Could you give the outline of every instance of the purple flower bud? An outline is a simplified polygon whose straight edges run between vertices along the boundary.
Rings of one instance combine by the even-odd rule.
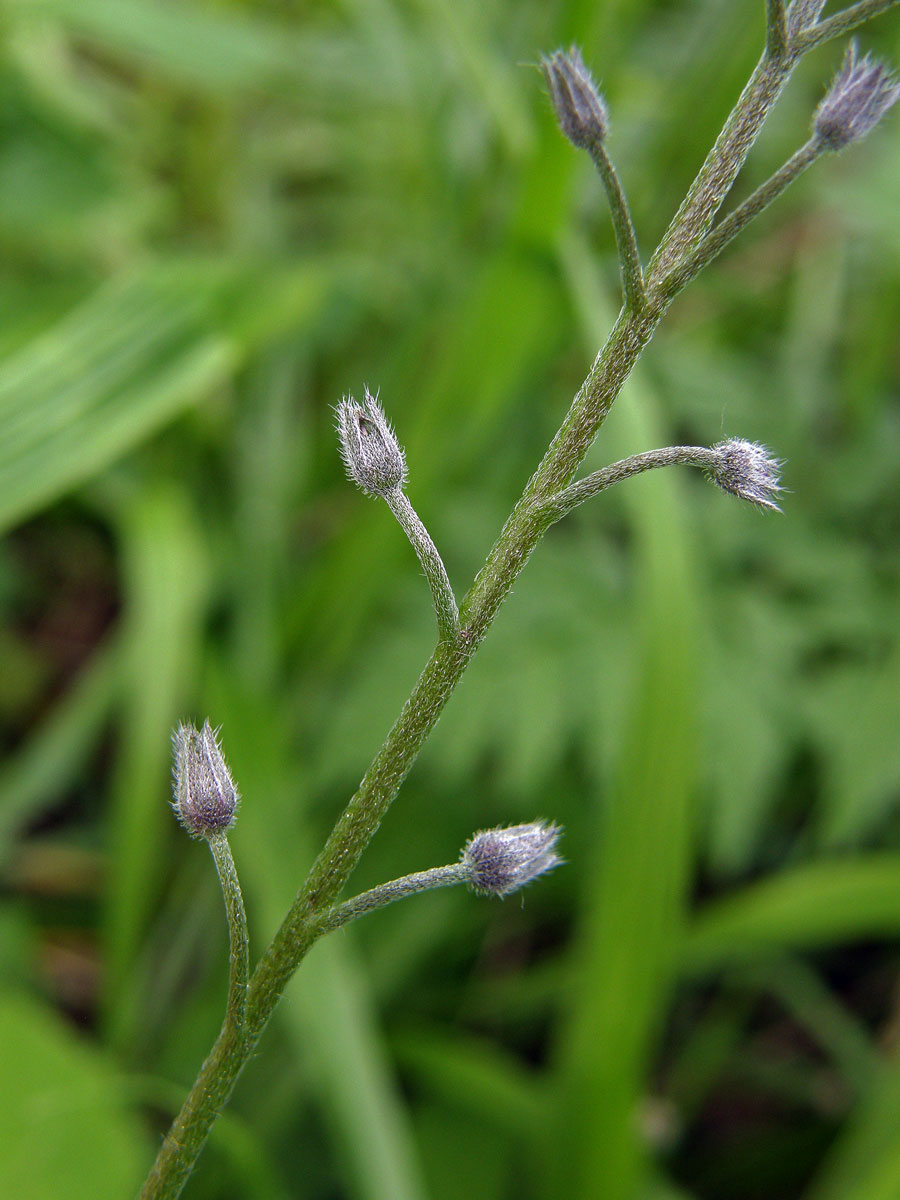
[[[546,78],[557,119],[563,132],[576,147],[590,149],[603,141],[608,131],[608,117],[606,107],[577,47],[572,46],[568,52],[558,51],[549,56],[542,57],[541,65]]]
[[[741,439],[728,439],[717,444],[711,448],[715,459],[705,468],[711,479],[723,490],[768,510],[781,511],[775,499],[782,489],[779,480],[780,461],[771,456],[766,447]]]
[[[820,142],[835,152],[866,136],[900,97],[900,87],[885,65],[867,56],[860,60],[855,42],[851,42],[846,51],[842,65],[829,90],[817,109],[814,119],[814,131]]]
[[[480,831],[472,837],[463,850],[462,863],[468,869],[470,884],[476,891],[502,897],[521,888],[542,874],[551,870],[562,861],[555,849],[561,830],[557,825],[540,822]]]
[[[191,836],[207,838],[226,830],[233,824],[239,795],[226,763],[215,733],[207,720],[199,732],[192,724],[181,723],[173,734],[174,766],[174,794],[173,807],[180,821]]]
[[[372,397],[366,386],[364,404],[359,405],[352,396],[343,398],[336,407],[337,421],[341,455],[349,478],[368,495],[385,496],[406,484],[406,466],[405,455],[376,397]]]

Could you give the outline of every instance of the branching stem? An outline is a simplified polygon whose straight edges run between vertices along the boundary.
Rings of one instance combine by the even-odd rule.
[[[670,301],[704,268],[758,215],[766,208],[828,149],[818,138],[812,137],[775,173],[735,209],[721,220],[675,268],[658,287],[666,302]]]
[[[787,11],[786,25],[789,38],[793,38],[797,34],[812,26],[816,23],[821,12],[827,0],[793,0]]]
[[[807,165],[808,146],[710,233],[713,221],[801,53],[893,6],[900,0],[865,0],[802,33],[788,20],[787,45],[780,46],[780,6],[770,2],[766,50],[651,260],[642,294],[638,289],[640,266],[628,211],[610,163],[597,162],[611,199],[627,300],[541,463],[526,486],[458,611],[441,559],[404,495],[386,497],[416,549],[431,587],[441,636],[405,705],[329,837],[281,925],[257,965],[247,987],[243,1022],[228,1017],[163,1145],[141,1195],[143,1200],[172,1200],[179,1195],[214,1123],[292,974],[312,944],[341,913],[352,920],[355,905],[377,904],[368,892],[343,906],[335,902],[389,807],[465,669],[544,531],[555,519],[561,496],[577,502],[581,489],[608,486],[608,475],[602,471],[568,488],[573,477],[641,353],[655,331],[673,294],[706,263]],[[233,973],[228,1010],[239,1016],[238,994]],[[605,472],[635,473],[620,463]],[[675,448],[693,455],[703,448]]]
[[[663,238],[650,264],[648,284],[649,289],[670,274],[707,231],[731,188],[764,122],[787,82],[796,60],[796,55],[787,52],[774,58],[766,51],[755,69]]]

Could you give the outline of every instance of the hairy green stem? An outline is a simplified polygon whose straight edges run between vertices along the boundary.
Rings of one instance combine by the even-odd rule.
[[[778,57],[785,52],[787,45],[787,32],[785,8],[785,0],[766,0],[766,15],[767,19],[766,32],[766,52],[771,57]]]
[[[180,1112],[169,1130],[140,1194],[140,1200],[168,1200],[179,1195],[205,1143],[214,1120],[225,1106],[240,1070],[249,1054],[246,1032],[246,1015],[249,969],[249,937],[240,885],[226,834],[222,833],[209,837],[209,844],[223,893],[229,930],[229,986],[225,1018],[219,1034]]]
[[[650,470],[676,465],[688,465],[707,469],[717,461],[716,452],[710,448],[695,446],[674,446],[637,454],[607,466],[573,483],[552,497],[542,505],[542,510],[552,522],[558,521],[586,501],[595,497],[608,488],[626,479]]]
[[[226,833],[212,835],[208,840],[223,894],[229,933],[229,986],[225,1021],[233,1024],[236,1029],[241,1029],[244,1023],[249,972],[249,936],[241,888]]]
[[[792,0],[787,13],[786,27],[789,38],[815,24],[827,0]]]
[[[242,1035],[224,1027],[165,1140],[140,1200],[172,1200],[180,1194],[215,1120],[224,1105],[287,984],[305,954],[322,933],[322,912],[331,907],[385,814],[486,631],[549,522],[539,506],[570,481],[662,314],[660,309],[631,315],[623,309],[550,447],[511,514],[461,607],[459,638],[438,643],[390,732],[330,835],[285,918],[252,974],[247,993],[246,1022]]]
[[[454,593],[441,557],[429,533],[404,492],[399,487],[383,497],[406,534],[415,551],[424,572],[431,591],[438,626],[439,636],[442,641],[454,642],[459,632],[458,609]]]
[[[634,227],[628,204],[614,165],[601,140],[591,146],[589,152],[601,178],[608,199],[616,240],[626,306],[633,312],[639,311],[646,301],[643,274]]]
[[[319,935],[338,929],[359,917],[398,901],[425,891],[465,883],[471,879],[471,866],[461,862],[413,873],[377,886],[330,908],[321,916],[317,927]]]
[[[788,51],[775,55],[766,50],[755,69],[663,238],[651,262],[648,283],[650,287],[668,275],[707,231],[733,184],[769,112],[784,88],[795,64],[797,55]]]
[[[815,135],[806,142],[783,166],[736,208],[719,222],[658,286],[660,293],[668,303],[705,267],[758,215],[763,211],[828,149]]]
[[[859,2],[814,25],[807,30],[798,34],[795,45],[798,53],[804,53],[851,30],[896,6],[900,0],[859,0]]]

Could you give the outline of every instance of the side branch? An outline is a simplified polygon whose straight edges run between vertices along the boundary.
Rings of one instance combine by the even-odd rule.
[[[628,478],[654,469],[683,464],[709,469],[715,465],[716,452],[710,448],[695,446],[676,446],[640,453],[605,467],[574,483],[541,504],[540,511],[547,516],[549,523],[555,523],[586,501],[593,498],[610,487]]]
[[[209,837],[209,844],[223,893],[229,931],[229,987],[225,1021],[240,1031],[245,1023],[246,998],[249,975],[249,936],[241,889],[227,837],[224,833]]]
[[[471,870],[462,861],[449,865],[421,871],[384,883],[334,906],[324,913],[317,924],[317,937],[333,931],[366,914],[408,897],[430,890],[470,882]]]
[[[765,447],[734,437],[718,443],[714,447],[684,446],[668,447],[641,453],[619,461],[572,484],[542,503],[538,508],[548,525],[554,523],[583,503],[623,480],[649,470],[676,465],[687,465],[702,469],[711,481],[723,490],[763,509],[780,511],[776,499],[781,489],[778,472],[781,464],[771,456]]]
[[[602,141],[596,141],[588,149],[603,183],[608,199],[616,240],[626,306],[632,311],[639,312],[646,300],[643,273],[638,248],[636,235],[628,204],[617,173]]]
[[[431,591],[441,641],[455,641],[459,631],[458,609],[454,593],[442,559],[426,528],[406,495],[399,488],[385,495],[385,500],[413,547],[425,574]]]
[[[824,153],[827,149],[818,138],[812,137],[774,174],[705,236],[693,252],[686,256],[659,285],[659,292],[667,304],[703,269],[757,216],[766,208]]]
[[[707,231],[732,186],[769,113],[787,82],[794,64],[795,56],[787,53],[775,58],[766,51],[754,71],[671,223],[651,261],[648,281],[650,286],[667,276],[690,251]]]
[[[815,24],[827,0],[792,0],[787,10],[787,30],[789,38],[793,38],[799,33]]]
[[[834,38],[851,31],[871,19],[897,6],[900,0],[859,0],[859,2],[799,33],[796,38],[796,46],[799,53],[804,53]]]
[[[365,914],[424,891],[464,883],[480,895],[508,896],[554,868],[562,861],[555,849],[561,831],[558,826],[540,820],[530,823],[481,831],[469,839],[456,863],[411,874],[378,886],[346,901],[335,905],[323,913],[316,926],[316,936],[332,931]]]
[[[225,1018],[219,1034],[178,1114],[170,1127],[139,1195],[139,1200],[177,1200],[206,1142],[211,1126],[227,1102],[252,1046],[247,1030],[249,940],[241,890],[227,838],[224,833],[214,833],[208,840],[223,892],[229,929],[229,987]]]

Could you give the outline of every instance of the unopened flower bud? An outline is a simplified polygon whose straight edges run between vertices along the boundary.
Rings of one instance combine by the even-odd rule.
[[[713,459],[706,467],[709,476],[721,489],[765,509],[780,511],[776,498],[781,489],[779,474],[781,463],[770,454],[766,447],[741,439],[729,439],[712,446]]]
[[[535,822],[503,828],[498,828],[479,832],[472,837],[463,850],[462,863],[467,869],[471,886],[478,892],[502,897],[521,888],[539,876],[551,870],[562,861],[556,852],[556,844],[561,832],[560,828],[552,823]]]
[[[814,119],[814,131],[820,142],[835,152],[866,136],[900,97],[900,87],[886,66],[869,56],[859,59],[855,42],[851,42],[845,54],[842,65],[829,90],[817,109]]]
[[[603,141],[608,131],[608,117],[606,107],[578,48],[573,45],[568,52],[558,51],[549,56],[542,57],[541,65],[546,78],[556,116],[562,131],[577,148],[590,149]]]
[[[340,451],[349,478],[368,495],[385,496],[406,483],[406,463],[404,453],[389,422],[377,400],[366,387],[364,405],[358,404],[352,396],[343,398],[336,407]]]
[[[191,836],[207,838],[225,831],[233,824],[239,796],[214,731],[207,720],[199,732],[192,724],[181,723],[173,734],[174,764],[174,794],[173,807],[180,821]]]

